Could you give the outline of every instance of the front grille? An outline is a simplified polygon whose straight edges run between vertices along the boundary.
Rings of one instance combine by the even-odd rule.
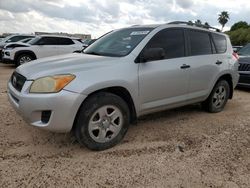
[[[240,71],[250,71],[250,64],[248,64],[240,63],[239,70]]]
[[[243,83],[250,84],[250,75],[240,74],[240,76],[239,83]]]
[[[19,91],[21,91],[26,80],[26,78],[20,74],[16,72],[14,72],[11,77],[11,83],[14,88]]]

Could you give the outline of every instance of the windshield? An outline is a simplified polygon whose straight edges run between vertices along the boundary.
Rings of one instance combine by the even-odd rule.
[[[248,44],[242,48],[238,51],[238,54],[244,56],[250,56],[250,43]]]
[[[32,45],[36,44],[37,41],[41,39],[41,37],[40,36],[36,36],[36,37],[27,42],[27,43]]]
[[[112,32],[105,35],[99,39],[87,48],[84,52],[84,53],[89,54],[105,56],[120,57],[128,55],[150,32],[154,28],[143,27],[145,28],[128,28],[115,31]]]
[[[2,40],[2,42],[6,42],[8,40],[12,37],[14,36],[12,35],[11,35],[4,37]]]

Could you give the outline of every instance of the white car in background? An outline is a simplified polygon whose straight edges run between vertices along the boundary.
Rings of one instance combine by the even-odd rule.
[[[13,43],[5,46],[2,52],[2,59],[3,63],[10,63],[14,64],[18,66],[29,61],[45,57],[53,56],[70,53],[76,52],[82,50],[83,46],[83,45],[80,41],[75,38],[73,38],[62,36],[42,35],[34,38],[28,42],[26,43]]]
[[[2,55],[2,51],[4,47],[6,44],[18,42],[24,39],[30,38],[34,38],[36,36],[34,35],[20,34],[16,34],[14,35],[10,35],[4,38],[0,39],[0,59],[2,58],[1,55]]]

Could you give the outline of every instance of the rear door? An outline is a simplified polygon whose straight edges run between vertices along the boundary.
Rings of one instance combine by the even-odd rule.
[[[185,51],[185,43],[184,30],[180,28],[176,29],[166,29],[162,30],[155,35],[148,43],[144,49],[151,48],[163,48],[166,54],[165,58],[161,60],[157,60],[139,64],[139,88],[140,98],[141,110],[145,112],[149,111],[153,111],[157,108],[163,108],[167,105],[174,105],[185,102],[187,97],[188,87],[189,73],[188,66],[184,67],[182,66],[186,64]]]
[[[209,93],[214,84],[214,83],[222,68],[226,63],[221,55],[217,54],[218,50],[223,54],[227,49],[220,49],[219,46],[216,48],[214,42],[218,43],[222,43],[225,47],[227,45],[223,43],[226,42],[226,40],[224,36],[225,41],[219,41],[216,34],[200,30],[187,29],[186,32],[188,38],[189,50],[189,56],[187,59],[189,65],[191,66],[190,73],[189,91],[188,100],[203,100]]]
[[[79,50],[79,49],[73,40],[69,38],[59,37],[58,38],[58,42],[57,40],[58,48],[58,55],[64,54],[71,53],[77,50]]]
[[[32,48],[34,51],[38,59],[39,58],[53,56],[58,55],[58,42],[57,37],[52,37],[48,36],[50,37],[42,37],[36,44],[32,46]]]

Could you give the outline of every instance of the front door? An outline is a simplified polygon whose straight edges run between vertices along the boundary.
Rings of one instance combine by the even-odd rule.
[[[144,49],[153,48],[163,48],[165,52],[165,58],[161,60],[152,61],[144,63],[139,63],[139,90],[141,109],[142,112],[153,111],[156,109],[185,103],[187,97],[189,77],[189,66],[186,61],[185,54],[185,40],[184,33],[182,29],[164,29],[156,34],[149,42]]]

